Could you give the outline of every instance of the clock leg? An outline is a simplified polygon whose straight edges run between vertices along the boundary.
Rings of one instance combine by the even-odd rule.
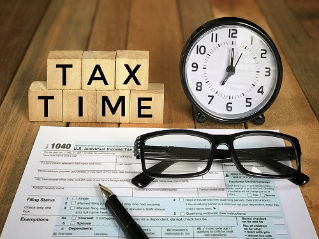
[[[262,114],[258,116],[252,120],[255,124],[260,125],[261,125],[265,122],[265,118],[264,114]]]
[[[198,122],[203,123],[205,120],[206,122],[207,117],[202,113],[201,112],[197,112],[196,119]]]

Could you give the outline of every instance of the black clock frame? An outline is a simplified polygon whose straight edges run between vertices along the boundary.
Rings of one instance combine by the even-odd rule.
[[[194,31],[185,44],[182,51],[180,61],[180,72],[181,82],[185,93],[187,97],[192,104],[197,110],[197,114],[196,118],[198,122],[204,122],[206,119],[208,117],[214,120],[225,123],[241,123],[253,120],[256,124],[260,125],[265,122],[264,112],[271,106],[277,97],[279,93],[281,87],[283,74],[282,64],[280,55],[274,43],[268,34],[260,27],[254,23],[245,19],[233,17],[225,17],[221,18],[215,19],[204,24]],[[212,114],[201,107],[196,101],[193,97],[189,89],[186,81],[186,77],[185,68],[186,70],[187,57],[193,45],[197,39],[201,37],[203,33],[210,30],[225,25],[234,25],[243,26],[259,34],[267,43],[272,50],[276,59],[278,72],[277,81],[274,91],[272,95],[263,107],[251,114],[245,117],[236,119],[226,119]]]

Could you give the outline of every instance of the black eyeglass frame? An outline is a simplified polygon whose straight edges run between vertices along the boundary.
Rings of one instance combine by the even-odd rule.
[[[219,145],[226,145],[230,152],[232,161],[235,165],[239,172],[249,176],[264,178],[272,178],[291,179],[292,182],[298,185],[303,185],[309,181],[309,177],[301,172],[301,161],[300,163],[301,150],[298,138],[285,134],[271,131],[244,131],[227,135],[215,135],[193,130],[179,129],[173,129],[169,130],[164,130],[147,133],[139,136],[136,140],[134,146],[134,153],[137,158],[141,159],[142,169],[143,172],[146,176],[154,178],[185,178],[201,176],[207,173],[210,169],[214,160],[214,154]],[[170,135],[176,135],[176,134],[193,136],[205,139],[210,143],[210,149],[209,156],[206,167],[201,171],[193,173],[181,174],[173,174],[153,173],[146,169],[144,154],[145,142],[150,139],[156,137]],[[237,139],[245,136],[268,136],[275,137],[289,141],[293,147],[295,156],[296,165],[296,169],[292,169],[293,173],[285,175],[273,175],[254,172],[249,171],[243,167],[237,155],[233,142]]]

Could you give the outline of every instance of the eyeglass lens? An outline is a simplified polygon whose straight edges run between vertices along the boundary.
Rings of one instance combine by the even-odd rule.
[[[196,173],[203,171],[206,168],[210,153],[211,143],[206,139],[195,136],[177,134],[175,135],[166,135],[154,137],[149,139],[145,141],[144,154],[145,166],[148,171],[155,173],[160,173],[157,168],[161,165],[164,170],[165,169],[163,173],[170,175],[174,175]]]

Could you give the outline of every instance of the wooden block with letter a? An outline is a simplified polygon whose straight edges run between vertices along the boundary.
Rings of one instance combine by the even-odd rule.
[[[89,90],[115,90],[115,61],[116,51],[84,51],[82,58],[82,89]]]
[[[81,89],[81,61],[83,51],[51,51],[48,56],[47,61],[47,85],[48,89]]]
[[[96,122],[96,91],[74,90],[63,90],[63,122]]]
[[[29,121],[62,121],[62,90],[47,90],[47,81],[33,81],[29,88],[28,97]]]
[[[128,123],[130,118],[129,116],[130,110],[130,90],[115,90],[113,91],[97,91],[97,122],[107,122],[124,123]]]
[[[130,119],[130,123],[163,123],[164,101],[164,84],[156,83],[150,83],[148,89],[144,91],[132,90],[131,93],[131,100]]]
[[[149,52],[147,51],[118,50],[116,57],[116,89],[127,89],[144,90],[148,89],[149,69]]]

